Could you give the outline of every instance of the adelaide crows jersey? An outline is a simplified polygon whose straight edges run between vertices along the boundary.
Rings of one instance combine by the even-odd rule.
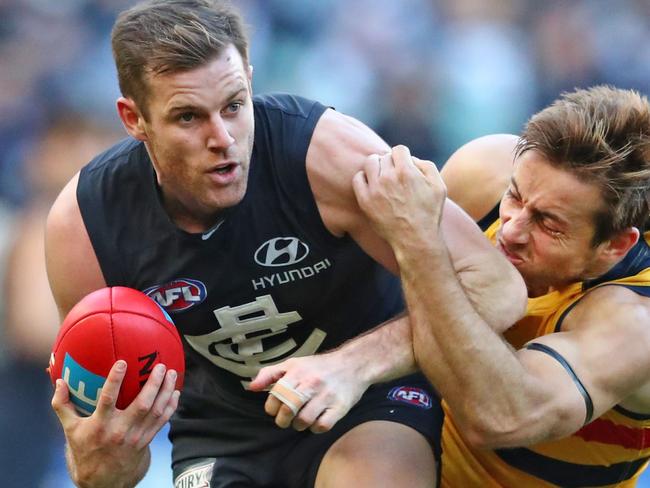
[[[641,415],[616,406],[568,437],[523,448],[490,450],[480,450],[473,448],[467,443],[454,423],[452,414],[444,403],[446,416],[443,431],[443,456],[442,487],[478,487],[537,488],[557,486],[564,487],[632,487],[650,459],[650,415]],[[650,232],[646,234],[622,261],[606,274],[595,280],[576,284],[564,290],[529,299],[526,316],[504,334],[506,338],[517,350],[532,339],[561,330],[563,319],[589,290],[602,286],[624,286],[644,296],[650,296]],[[492,240],[500,224],[497,220],[485,233]]]
[[[398,280],[366,255],[350,237],[335,238],[323,224],[307,179],[305,158],[314,129],[326,106],[299,97],[284,95],[254,97],[255,136],[247,191],[241,203],[224,211],[220,222],[204,233],[190,234],[175,226],[164,211],[151,162],[143,143],[128,138],[98,157],[80,172],[77,196],[83,219],[108,286],[129,286],[144,291],[168,311],[183,338],[186,354],[186,378],[180,406],[172,421],[172,439],[193,439],[220,435],[220,427],[214,417],[214,405],[231,405],[243,414],[265,418],[262,406],[267,394],[249,392],[244,388],[260,368],[292,357],[309,355],[337,346],[399,313],[404,307]]]

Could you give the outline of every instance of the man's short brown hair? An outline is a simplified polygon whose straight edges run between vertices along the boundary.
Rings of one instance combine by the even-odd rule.
[[[597,86],[564,94],[550,106],[536,114],[528,121],[516,151],[517,157],[528,150],[535,150],[555,166],[569,171],[583,181],[597,184],[601,189],[604,200],[604,207],[596,212],[593,244],[597,245],[623,229],[634,227],[645,230],[650,212],[650,106],[646,97],[632,90],[617,89],[609,86]]]
[[[228,2],[216,0],[149,0],[121,13],[117,19],[112,32],[112,48],[117,70],[120,89],[123,95],[133,99],[147,119],[147,91],[146,75],[181,72],[202,66],[214,59],[230,44],[234,45],[244,61],[244,66],[248,66],[248,38],[241,16]]]

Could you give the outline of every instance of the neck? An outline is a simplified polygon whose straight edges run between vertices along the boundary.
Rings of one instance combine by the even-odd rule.
[[[583,283],[597,279],[603,276],[615,267],[620,261],[613,264],[602,265],[591,270],[586,271],[583,275],[567,280],[563,282],[550,285],[539,285],[541,286],[528,285],[528,294],[529,298],[535,298],[556,291],[562,291],[578,283]]]
[[[217,225],[222,221],[222,211],[214,212],[210,214],[202,214],[196,211],[193,211],[182,204],[180,201],[168,198],[163,195],[163,206],[171,221],[178,227],[184,231],[190,233],[200,233],[208,231]]]

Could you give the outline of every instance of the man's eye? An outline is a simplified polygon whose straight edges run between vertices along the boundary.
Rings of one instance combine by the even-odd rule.
[[[179,117],[180,120],[184,122],[191,122],[195,117],[194,113],[190,112],[184,112],[186,113],[182,113]]]
[[[515,200],[519,202],[520,198],[517,194],[516,195],[512,189],[508,189],[506,192],[506,196]]]
[[[232,113],[234,113],[240,110],[242,104],[238,102],[233,102],[227,106],[227,112]]]
[[[547,233],[555,237],[558,237],[562,235],[562,232],[551,227],[550,227],[547,225],[542,221],[542,226]]]

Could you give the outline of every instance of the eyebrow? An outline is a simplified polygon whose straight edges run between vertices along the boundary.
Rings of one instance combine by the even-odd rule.
[[[552,212],[546,211],[542,211],[534,207],[533,212],[537,216],[550,219],[559,224],[565,226],[569,223],[564,219]],[[517,183],[512,175],[510,180],[511,184],[514,188],[516,193],[520,196],[520,192]]]
[[[242,84],[240,87],[236,88],[233,89],[228,97],[226,97],[226,100],[231,100],[242,94],[240,93],[246,90],[246,86]]]
[[[176,105],[171,107],[168,111],[168,113],[173,114],[171,113],[190,111],[195,111],[199,108],[197,106],[188,104],[185,104],[181,105]]]
[[[168,113],[172,114],[181,111],[192,111],[201,110],[200,106],[188,103],[184,103],[180,105],[173,105],[169,108]],[[246,86],[242,85],[242,86],[236,88],[231,91],[228,96],[224,98],[228,103],[237,97],[246,90]]]

